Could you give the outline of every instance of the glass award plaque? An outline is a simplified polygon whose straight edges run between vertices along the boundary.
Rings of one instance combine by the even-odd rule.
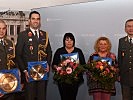
[[[110,65],[112,65],[112,59],[108,57],[105,57],[93,56],[93,60],[97,61],[98,60],[103,61],[104,63],[104,61],[108,63]]]
[[[73,63],[75,61],[78,65],[79,61],[79,57],[78,53],[71,53],[69,54],[62,54],[60,55],[61,61],[66,60],[68,58],[70,58]]]
[[[0,73],[0,92],[1,94],[5,94],[15,92],[21,91],[21,86],[20,77],[20,73],[19,69],[15,68],[8,70],[1,70]]]
[[[29,82],[43,80],[48,80],[48,75],[46,71],[47,65],[47,61],[38,61],[34,62],[28,62],[28,72],[30,77],[29,78]]]

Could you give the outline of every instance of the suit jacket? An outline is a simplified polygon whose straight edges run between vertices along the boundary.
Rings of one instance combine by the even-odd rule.
[[[130,44],[128,38],[128,36],[124,37],[120,39],[119,39],[118,54],[118,65],[120,69],[121,84],[127,85],[128,86],[133,87],[133,77],[132,79],[133,75],[133,44]]]
[[[52,54],[51,47],[49,42],[49,38],[48,40],[48,42],[46,38],[48,38],[46,32],[45,32],[41,30],[39,30],[39,37],[38,41],[30,29],[28,29],[24,31],[18,34],[18,37],[16,47],[16,60],[21,71],[21,72],[25,70],[27,70],[27,62],[36,61],[38,61],[38,47],[41,43],[41,45],[44,45],[47,47],[44,49],[42,49],[44,53],[45,52],[48,55],[44,57],[42,57],[41,61],[47,61],[50,66]],[[44,44],[48,44],[46,45]]]
[[[14,53],[15,48],[14,47],[13,42],[6,38],[4,38],[3,43],[4,44],[0,43],[0,70],[4,69],[8,69],[7,62],[8,64],[7,57],[8,54],[13,55]],[[12,67],[14,66],[9,66]]]

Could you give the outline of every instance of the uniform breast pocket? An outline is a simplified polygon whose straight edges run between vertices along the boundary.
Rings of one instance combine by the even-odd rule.
[[[121,51],[121,55],[122,57],[126,56],[127,49],[124,47],[123,47],[119,50]]]

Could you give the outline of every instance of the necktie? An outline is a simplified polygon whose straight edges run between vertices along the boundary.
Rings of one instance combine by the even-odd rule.
[[[130,44],[132,44],[132,38],[130,38]]]
[[[4,46],[4,43],[2,39],[1,41],[0,41],[3,46]]]
[[[37,30],[36,32],[35,30],[35,36],[38,41],[38,39]]]

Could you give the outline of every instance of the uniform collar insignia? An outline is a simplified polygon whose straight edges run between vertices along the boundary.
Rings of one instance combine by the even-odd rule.
[[[125,39],[125,41],[128,41],[128,36],[126,36]]]

